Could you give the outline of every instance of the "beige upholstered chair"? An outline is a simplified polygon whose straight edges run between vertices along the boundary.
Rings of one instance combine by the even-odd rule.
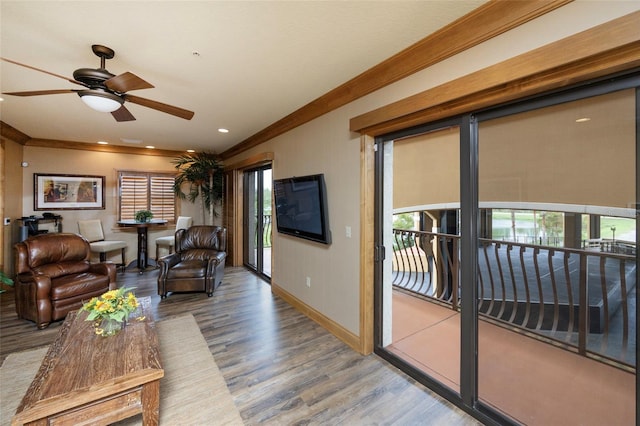
[[[127,245],[126,241],[109,240],[105,240],[102,225],[100,219],[93,219],[78,221],[79,233],[90,242],[90,251],[93,253],[99,253],[101,263],[105,261],[107,253],[117,250],[121,250],[121,263],[116,265],[123,267],[123,270],[126,265],[125,252]]]
[[[160,259],[159,258],[159,248],[164,247],[168,248],[168,254],[171,254],[175,245],[175,235],[170,236],[160,237],[155,240],[156,246],[156,260]],[[192,224],[192,217],[178,216],[176,223],[176,227],[175,231],[182,229],[188,229]]]

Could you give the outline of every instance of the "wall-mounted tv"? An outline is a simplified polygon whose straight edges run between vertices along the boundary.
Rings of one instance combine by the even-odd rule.
[[[280,233],[294,236],[326,244],[331,244],[331,233],[329,228],[328,211],[326,196],[326,188],[323,174],[316,174],[307,176],[276,179],[273,184],[277,230]]]

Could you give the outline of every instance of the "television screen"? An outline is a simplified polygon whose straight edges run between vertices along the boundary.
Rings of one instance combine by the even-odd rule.
[[[327,244],[331,244],[331,236],[329,228],[328,213],[326,198],[326,189],[323,174],[312,175],[274,180],[273,189],[275,205],[277,232]]]

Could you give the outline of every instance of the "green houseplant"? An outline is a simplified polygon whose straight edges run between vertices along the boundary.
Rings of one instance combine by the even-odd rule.
[[[213,224],[213,218],[218,215],[214,208],[215,204],[219,203],[222,198],[223,182],[223,169],[218,159],[216,154],[204,152],[195,153],[182,155],[172,161],[178,171],[174,184],[174,193],[181,199],[187,199],[192,203],[199,199],[201,203],[203,223],[205,218],[205,211],[209,212],[209,224]],[[183,192],[183,185],[188,185],[188,193]]]
[[[147,222],[153,217],[153,213],[151,211],[147,210],[140,210],[135,213],[135,220],[138,222]]]
[[[6,275],[3,271],[0,271],[0,284],[6,285],[13,286],[13,280]],[[0,289],[0,293],[6,292],[5,291],[5,290],[1,288]]]

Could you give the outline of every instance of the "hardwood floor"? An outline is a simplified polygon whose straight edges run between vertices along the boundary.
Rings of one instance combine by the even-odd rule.
[[[129,272],[118,274],[118,286],[136,287],[137,296],[151,296],[156,321],[189,313],[194,315],[245,423],[249,425],[265,423],[283,425],[330,424],[361,425],[368,424],[429,425],[474,425],[480,423],[375,355],[361,356],[318,325],[272,294],[269,285],[243,268],[226,268],[224,282],[209,299],[204,293],[173,294],[162,301],[156,293],[157,270],[141,275]],[[61,324],[56,322],[40,332],[32,322],[17,319],[12,290],[0,295],[0,360],[4,361],[7,354],[51,344]],[[199,393],[194,389],[194,398]]]

